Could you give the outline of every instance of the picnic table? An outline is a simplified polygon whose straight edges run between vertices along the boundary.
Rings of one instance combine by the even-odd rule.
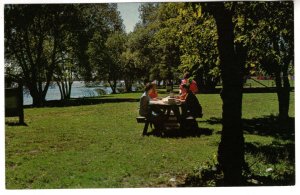
[[[182,109],[183,104],[186,102],[172,98],[167,97],[160,100],[151,100],[149,105],[151,112],[154,107],[158,108],[162,110],[166,117],[166,119],[170,119],[171,115],[174,115],[176,119],[177,122],[181,122],[180,121],[182,114],[184,114],[184,109]]]
[[[185,125],[187,121],[189,121],[196,122],[195,118],[191,117],[186,117],[186,109],[184,109],[185,103],[186,102],[175,98],[166,97],[166,98],[154,100],[151,100],[149,104],[150,112],[151,112],[156,109],[158,109],[162,110],[162,114],[164,115],[164,121],[163,121],[165,129],[163,130],[175,128],[184,129],[185,129]],[[145,125],[143,131],[143,135],[146,135],[148,127],[152,120],[146,117],[137,117],[137,121],[145,123]]]

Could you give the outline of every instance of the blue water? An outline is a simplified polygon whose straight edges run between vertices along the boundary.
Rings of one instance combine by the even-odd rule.
[[[71,98],[93,97],[99,95],[96,91],[96,89],[101,89],[105,90],[106,94],[108,94],[112,93],[112,91],[110,87],[86,87],[83,81],[74,81],[71,91]],[[60,100],[61,98],[60,92],[58,87],[57,84],[53,84],[48,90],[46,96],[46,100]],[[31,105],[33,102],[31,95],[27,92],[27,94],[24,90],[24,97],[23,104],[26,105]]]

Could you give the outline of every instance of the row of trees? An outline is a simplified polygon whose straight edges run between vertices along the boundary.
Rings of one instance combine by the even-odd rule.
[[[204,3],[188,3],[143,3],[140,7],[140,14],[141,20],[136,26],[133,32],[126,34],[116,4],[82,4],[50,5],[5,5],[5,61],[7,65],[6,74],[12,77],[21,78],[28,88],[33,99],[33,104],[37,106],[43,104],[49,85],[53,82],[57,83],[61,91],[62,100],[70,97],[72,83],[74,79],[89,81],[100,80],[108,82],[115,94],[118,80],[125,80],[126,91],[130,91],[134,81],[173,81],[179,78],[186,71],[191,72],[198,84],[201,91],[213,89],[220,80],[221,73],[219,52],[217,44],[218,37],[216,20],[210,12],[205,10],[208,6]],[[293,2],[236,2],[234,3],[225,3],[226,9],[231,9],[234,33],[235,50],[239,52],[239,60],[243,65],[242,71],[244,76],[248,75],[251,68],[255,67],[275,78],[278,93],[280,116],[285,119],[288,114],[289,90],[288,73],[293,70]]]
[[[54,4],[44,5],[33,4],[29,5],[5,5],[5,53],[6,77],[23,82],[28,89],[33,99],[33,104],[40,107],[44,103],[46,94],[51,83],[56,81],[60,90],[62,99],[70,98],[72,82],[76,79],[89,81],[99,79],[108,81],[115,80],[111,73],[118,64],[113,55],[115,52],[116,45],[114,41],[118,33],[124,33],[124,29],[120,15],[115,4]]]
[[[187,71],[193,75],[199,86],[200,91],[206,91],[214,88],[220,80],[222,71],[220,67],[221,61],[220,57],[221,55],[218,43],[220,36],[218,33],[218,26],[216,18],[210,7],[216,5],[216,3],[148,3],[144,4],[140,7],[141,21],[132,33],[128,35],[129,44],[127,48],[131,54],[132,61],[139,70],[145,81],[150,80],[173,80],[179,78],[181,74]],[[254,68],[267,74],[275,78],[279,103],[279,114],[280,118],[284,119],[288,118],[290,83],[289,85],[288,75],[293,73],[294,67],[294,51],[293,2],[289,1],[282,2],[234,2],[222,3],[230,13],[232,22],[234,48],[237,63],[241,66],[240,72],[244,78],[250,74],[250,70]]]

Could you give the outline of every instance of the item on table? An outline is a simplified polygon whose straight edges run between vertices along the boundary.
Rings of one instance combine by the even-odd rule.
[[[169,104],[176,104],[176,99],[174,98],[169,98],[168,101]]]
[[[174,93],[172,92],[170,92],[170,98],[174,98]]]
[[[168,97],[164,98],[161,100],[165,103],[168,103]]]

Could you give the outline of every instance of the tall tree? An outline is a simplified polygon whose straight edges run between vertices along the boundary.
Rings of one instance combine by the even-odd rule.
[[[112,31],[124,29],[116,4],[67,4],[55,5],[46,4],[42,5],[5,5],[5,40],[6,48],[5,55],[6,61],[14,62],[13,66],[18,66],[22,69],[21,74],[26,86],[28,87],[33,100],[34,105],[39,106],[43,104],[49,86],[51,81],[55,81],[59,86],[61,93],[62,99],[70,97],[72,83],[74,76],[88,81],[95,79],[95,63],[92,65],[90,58],[94,58],[94,62],[100,56],[105,54],[105,43],[108,36]],[[90,56],[88,51],[88,47],[91,42],[98,46],[99,54]]]
[[[141,22],[136,25],[134,30],[132,42],[134,42],[133,48],[137,58],[138,58],[137,63],[138,68],[142,70],[143,79],[144,83],[148,82],[155,79],[161,80],[159,73],[159,69],[157,68],[158,60],[160,55],[155,51],[155,47],[153,44],[155,34],[159,29],[159,23],[157,17],[160,4],[158,3],[142,3],[139,9],[140,14]]]
[[[216,24],[214,18],[210,15],[202,13],[202,8],[201,4],[197,3],[185,3],[185,7],[180,8],[180,12],[179,21],[181,25],[179,30],[180,34],[179,39],[181,39],[180,43],[181,55],[181,64],[178,68],[183,72],[190,72],[194,77],[197,83],[200,92],[208,91],[214,89],[220,79],[220,69],[219,67],[220,63],[217,45],[217,33]]]
[[[43,104],[47,92],[54,73],[55,68],[60,60],[60,52],[63,47],[60,43],[62,43],[64,39],[63,33],[66,29],[67,24],[73,17],[74,13],[70,7],[65,5],[5,5],[5,56],[8,60],[13,59],[16,64],[22,68],[22,76],[24,83],[28,88],[33,99],[33,103],[35,106],[39,106]]]
[[[122,32],[115,32],[109,36],[106,42],[107,53],[105,64],[106,64],[107,80],[112,90],[112,93],[116,93],[117,82],[122,76],[122,62],[123,64],[122,58],[122,54],[125,50],[125,46],[126,38],[124,33]]]
[[[218,36],[218,47],[220,58],[221,75],[223,88],[222,87],[221,97],[223,102],[222,123],[222,130],[221,141],[218,150],[218,160],[224,174],[224,179],[225,185],[242,185],[242,170],[244,163],[244,140],[242,126],[242,90],[243,84],[242,79],[243,65],[237,62],[239,57],[235,50],[234,39],[234,25],[232,19],[234,11],[234,7],[233,4],[226,4],[222,2],[217,3],[208,3],[207,8],[214,17],[216,21]]]
[[[89,77],[85,80],[102,80],[107,81],[112,89],[113,93],[116,93],[116,88],[117,80],[121,79],[120,76],[120,66],[121,68],[120,59],[121,53],[123,50],[124,40],[124,26],[120,14],[117,10],[117,4],[95,4],[87,9],[87,14],[85,15],[87,18],[91,18],[91,14],[93,16],[88,28],[89,38],[88,40],[86,54],[87,54],[88,64],[90,64],[90,71],[85,74]],[[121,45],[116,45],[119,43]]]
[[[279,120],[284,121],[288,118],[290,95],[289,70],[294,68],[294,36],[293,3],[292,1],[285,1],[283,2],[246,2],[241,6],[249,8],[244,13],[244,14],[254,27],[249,32],[248,40],[255,36],[255,41],[251,41],[249,45],[250,49],[249,54],[250,62],[255,64],[266,72],[275,79],[276,86],[279,105]]]
[[[135,37],[136,33],[131,32],[133,33],[129,33],[126,37],[126,41],[124,50],[121,55],[122,67],[122,73],[125,84],[125,91],[127,92],[131,92],[132,90],[132,86],[134,81],[140,79],[145,75],[142,74],[143,70],[139,67],[141,67],[139,63],[139,56],[138,58],[139,52],[135,51],[136,45]]]
[[[179,6],[182,6],[182,4],[170,3],[165,3],[160,5],[157,16],[158,25],[158,29],[154,36],[152,45],[153,49],[152,49],[156,54],[157,58],[156,66],[159,71],[159,77],[164,80],[167,80],[170,84],[173,89],[174,72],[176,72],[178,67],[180,64],[180,52],[178,35],[178,31],[180,24],[177,17],[178,16]]]

